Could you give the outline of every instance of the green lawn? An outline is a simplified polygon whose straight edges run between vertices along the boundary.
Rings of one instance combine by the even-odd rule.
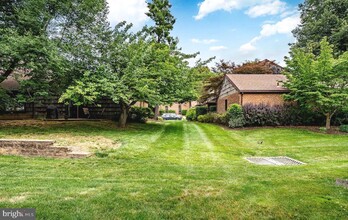
[[[0,156],[0,207],[36,207],[38,219],[268,219],[348,219],[348,189],[334,185],[336,178],[348,178],[348,136],[328,135],[297,129],[278,129],[226,130],[216,125],[184,122],[150,123],[146,125],[131,125],[127,130],[119,130],[110,122],[71,122],[21,126],[17,125],[0,125],[0,138],[16,138],[75,137],[77,141],[84,138],[100,139],[104,143],[122,144],[119,148],[110,150],[107,158],[92,157],[85,159],[64,159],[26,158],[11,156]],[[300,166],[259,166],[251,164],[243,158],[249,156],[276,156],[283,155],[308,163]],[[263,145],[258,144],[259,139],[264,141]]]

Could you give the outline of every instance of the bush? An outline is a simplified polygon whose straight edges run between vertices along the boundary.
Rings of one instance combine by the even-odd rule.
[[[217,114],[217,115],[216,119],[214,123],[225,125],[228,125],[228,118],[226,113],[224,114]]]
[[[208,113],[208,114],[198,116],[197,120],[200,122],[205,123],[213,123],[217,120],[216,119],[217,114],[212,113]]]
[[[187,114],[187,110],[183,110],[182,109],[181,114],[185,116]]]
[[[207,114],[198,116],[197,119],[199,122],[206,123],[224,124],[228,124],[226,122],[226,114],[209,113]]]
[[[348,132],[348,125],[341,125],[339,128],[340,131],[343,132]]]
[[[245,119],[243,113],[242,107],[240,105],[236,104],[232,104],[229,108],[227,112],[228,124],[228,126],[232,128],[243,127],[245,124]]]
[[[149,108],[145,108],[133,106],[130,110],[129,115],[129,121],[135,122],[139,122],[144,123],[146,122],[148,118],[150,118],[154,117],[154,115],[153,111]]]
[[[217,106],[210,106],[209,108],[209,112],[216,112],[217,110]]]
[[[197,120],[196,109],[194,108],[192,108],[188,110],[186,115],[186,119],[190,121],[194,121]]]
[[[205,106],[196,106],[196,113],[197,117],[201,115],[203,115],[207,114],[208,110],[209,109]]]
[[[246,126],[275,126],[294,125],[311,124],[316,121],[318,116],[300,109],[300,108],[295,106],[289,105],[280,105],[272,106],[264,104],[254,105],[248,104],[243,106],[243,112],[246,123]]]

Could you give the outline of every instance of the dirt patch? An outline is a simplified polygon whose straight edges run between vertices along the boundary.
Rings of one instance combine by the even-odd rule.
[[[0,196],[0,202],[4,202],[17,203],[25,201],[28,197],[28,194],[26,193],[22,193],[24,194],[20,194],[20,195],[8,198],[1,198]]]
[[[336,185],[346,187],[344,188],[348,188],[348,179],[336,179]]]

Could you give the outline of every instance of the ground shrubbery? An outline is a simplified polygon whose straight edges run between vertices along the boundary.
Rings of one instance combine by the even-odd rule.
[[[196,115],[197,119],[200,115],[204,115],[208,113],[208,108],[205,106],[197,106],[195,107],[196,111]]]
[[[340,131],[343,132],[348,132],[348,125],[341,125],[339,128]]]
[[[196,109],[197,108],[191,108],[187,111],[186,115],[186,119],[190,121],[194,121],[197,120]]]
[[[192,121],[196,120],[200,122],[222,124],[233,128],[237,127],[268,126],[311,125],[322,126],[324,121],[324,115],[315,112],[300,108],[299,106],[293,105],[277,105],[273,106],[265,104],[257,104],[259,105],[248,104],[241,106],[237,104],[232,104],[224,115],[211,112],[205,114],[201,114],[205,111],[201,106],[196,108],[189,113],[187,119]],[[348,124],[348,112],[338,112],[332,119],[332,124],[337,125]],[[197,114],[197,109],[201,113]]]
[[[232,128],[243,127],[246,123],[246,122],[245,118],[243,114],[243,110],[241,106],[237,104],[232,104],[227,111],[227,113],[226,115],[228,119],[228,126]]]
[[[293,125],[300,125],[303,121],[301,115],[298,109],[293,106],[289,105],[279,106],[281,105],[272,106],[263,104],[255,105],[249,104],[243,105],[243,113],[245,118],[246,126],[270,126]]]
[[[137,122],[144,123],[146,122],[148,118],[150,118],[154,117],[154,114],[151,108],[145,108],[133,106],[130,110],[129,115],[129,116],[128,120],[132,122]]]
[[[187,113],[187,110],[182,110],[181,113],[184,117]]]
[[[197,120],[200,122],[204,123],[208,123],[223,124],[223,125],[227,124],[227,122],[228,118],[227,118],[226,114],[220,114],[209,112],[211,113],[205,114],[207,115],[202,115],[198,116]]]
[[[222,124],[231,127],[238,127],[265,126],[272,126],[303,125],[315,125],[319,126],[324,120],[324,116],[318,113],[299,108],[298,106],[292,105],[278,105],[274,106],[263,104],[255,105],[251,104],[247,104],[243,106],[236,104],[234,104],[229,107],[228,111],[224,114],[211,113],[211,112],[204,115],[195,116],[199,122],[210,123]],[[347,113],[339,113],[332,119],[334,124],[338,125],[342,124],[346,124],[348,120]]]

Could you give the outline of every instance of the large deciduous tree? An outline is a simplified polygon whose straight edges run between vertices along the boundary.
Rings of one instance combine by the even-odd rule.
[[[256,59],[255,61],[247,61],[241,65],[238,66],[233,70],[233,74],[273,74],[273,72],[271,68],[266,65],[262,62]]]
[[[182,94],[189,84],[190,70],[184,56],[179,53],[173,53],[173,50],[167,45],[154,42],[148,37],[147,32],[142,31],[138,33],[133,33],[129,32],[130,26],[122,23],[115,28],[109,48],[109,56],[106,62],[95,71],[86,72],[83,78],[75,81],[75,85],[69,87],[65,94],[61,97],[61,101],[68,100],[72,100],[77,104],[92,103],[103,97],[109,98],[120,105],[121,111],[119,122],[119,127],[125,127],[130,108],[138,101],[145,101],[152,105],[160,102],[164,99],[169,100],[174,99]],[[160,92],[164,91],[163,87],[168,91],[167,95]]]
[[[308,43],[312,43],[314,54],[319,54],[320,47],[319,43],[322,38],[327,37],[330,44],[333,44],[334,55],[337,56],[348,50],[348,4],[347,0],[305,0],[299,7],[301,14],[301,24],[292,32],[297,39],[296,47],[305,48]]]
[[[286,87],[290,89],[290,93],[284,96],[287,100],[294,101],[302,107],[317,111],[326,116],[326,128],[330,129],[331,118],[336,112],[348,106],[348,52],[346,52],[336,59],[333,56],[333,49],[325,37],[320,43],[320,51],[319,55],[313,54],[312,49],[308,48],[307,50],[298,48],[293,48],[291,54],[291,58],[286,60],[287,64],[286,73],[288,80],[285,84]]]
[[[66,89],[74,79],[81,77],[86,70],[91,69],[95,69],[99,62],[105,47],[103,45],[108,35],[107,33],[108,25],[106,17],[107,11],[107,4],[105,0],[16,0],[5,0],[0,3],[1,10],[0,15],[0,63],[1,81],[18,70],[25,75],[25,80],[21,81],[21,87],[22,91],[25,95],[21,96],[27,101],[48,95],[57,95]]]
[[[154,41],[160,44],[168,45],[172,48],[175,49],[177,42],[170,34],[174,27],[176,21],[170,10],[172,6],[168,0],[153,0],[147,3],[149,10],[149,12],[145,14],[154,21],[155,25],[148,29],[152,36]],[[161,102],[155,104],[155,111],[154,118],[157,119],[159,115],[159,105],[171,101],[163,99],[159,101]],[[163,94],[164,99],[168,91],[164,85],[162,92],[160,89],[158,92]],[[159,69],[155,71],[160,71]]]

